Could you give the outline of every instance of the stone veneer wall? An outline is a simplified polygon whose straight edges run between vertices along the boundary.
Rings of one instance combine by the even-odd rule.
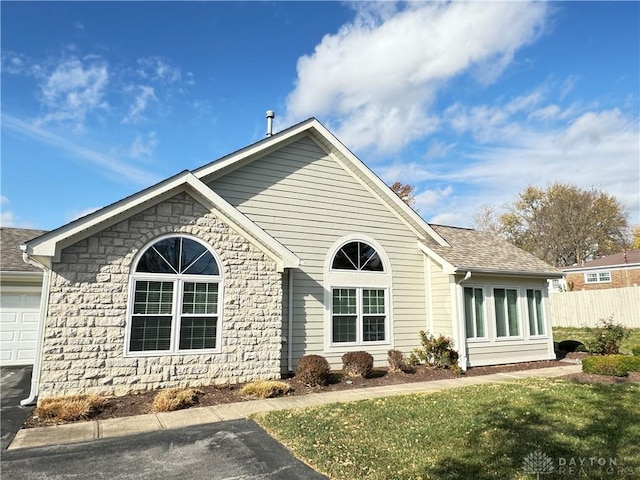
[[[80,393],[120,395],[133,391],[179,386],[191,386],[278,378],[280,373],[282,322],[282,279],[274,261],[185,193],[176,196],[63,250],[60,262],[53,264],[45,329],[39,392],[39,398]],[[209,354],[124,357],[127,304],[131,264],[137,252],[159,236],[173,232],[191,234],[210,244],[220,259],[224,282],[221,353]]]

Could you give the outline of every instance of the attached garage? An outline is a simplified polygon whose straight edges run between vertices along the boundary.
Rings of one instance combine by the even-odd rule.
[[[2,327],[0,334],[0,365],[4,366],[13,365],[29,365],[33,364],[35,356],[41,293],[37,287],[31,287],[32,291],[27,291],[23,288],[14,289],[4,288],[0,296],[0,319]]]
[[[42,271],[23,262],[22,255],[19,245],[44,233],[40,230],[8,228],[0,228],[0,366],[27,365],[32,365],[35,357],[40,309],[42,278]]]

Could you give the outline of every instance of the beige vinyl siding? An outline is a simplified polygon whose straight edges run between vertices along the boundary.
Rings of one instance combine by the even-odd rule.
[[[325,260],[332,245],[341,238],[350,234],[364,234],[376,240],[383,248],[390,261],[392,273],[393,337],[390,345],[361,347],[373,353],[379,365],[386,361],[386,352],[390,347],[408,351],[417,345],[418,331],[426,327],[425,290],[422,253],[418,249],[418,237],[340,164],[308,136],[207,183],[211,188],[293,252],[305,263],[295,271],[294,300],[294,366],[302,355],[313,353],[326,356],[334,367],[340,365],[342,355],[325,353],[325,295],[324,274]]]
[[[433,328],[433,333],[437,335],[441,334],[449,337],[453,336],[451,295],[450,276],[444,273],[442,267],[431,259],[427,260],[432,263],[430,267],[431,277],[430,293],[433,304],[432,308],[433,316],[432,322]]]
[[[547,360],[554,357],[550,357],[548,350],[548,345],[546,339],[526,342],[522,341],[489,342],[485,343],[468,343],[469,367],[477,366],[493,365],[531,361]]]

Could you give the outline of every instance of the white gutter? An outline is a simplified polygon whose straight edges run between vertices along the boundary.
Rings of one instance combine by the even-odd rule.
[[[293,307],[294,271],[294,269],[289,269],[288,284],[288,330],[287,347],[288,353],[287,362],[288,372],[291,373],[293,372]]]
[[[40,367],[44,338],[44,330],[46,317],[46,313],[48,306],[48,297],[50,276],[51,270],[44,265],[30,258],[28,254],[23,251],[23,261],[38,268],[42,269],[43,273],[40,307],[35,355],[31,383],[30,393],[29,397],[21,401],[19,405],[26,406],[35,404],[37,399],[38,394],[40,371]]]

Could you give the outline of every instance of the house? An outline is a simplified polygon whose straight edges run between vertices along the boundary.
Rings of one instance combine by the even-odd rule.
[[[606,256],[585,262],[579,266],[566,267],[562,269],[566,275],[565,282],[569,290],[595,290],[635,286],[640,285],[640,249],[635,249]]]
[[[555,358],[547,306],[547,279],[562,276],[559,271],[514,246],[482,232],[427,224],[316,119],[312,118],[192,171],[182,172],[151,187],[43,235],[22,245],[26,260],[42,268],[44,298],[32,392],[24,404],[48,397],[81,392],[119,395],[136,390],[277,378],[294,370],[303,354],[318,354],[326,357],[334,368],[341,368],[341,357],[346,351],[370,351],[379,367],[385,365],[388,349],[410,350],[418,345],[418,332],[423,329],[453,337],[463,367]]]
[[[0,316],[1,320],[0,343],[0,365],[4,366],[15,365],[29,365],[33,363],[35,356],[43,274],[41,270],[24,262],[19,246],[29,240],[45,233],[41,230],[10,228],[1,227],[0,232]]]

